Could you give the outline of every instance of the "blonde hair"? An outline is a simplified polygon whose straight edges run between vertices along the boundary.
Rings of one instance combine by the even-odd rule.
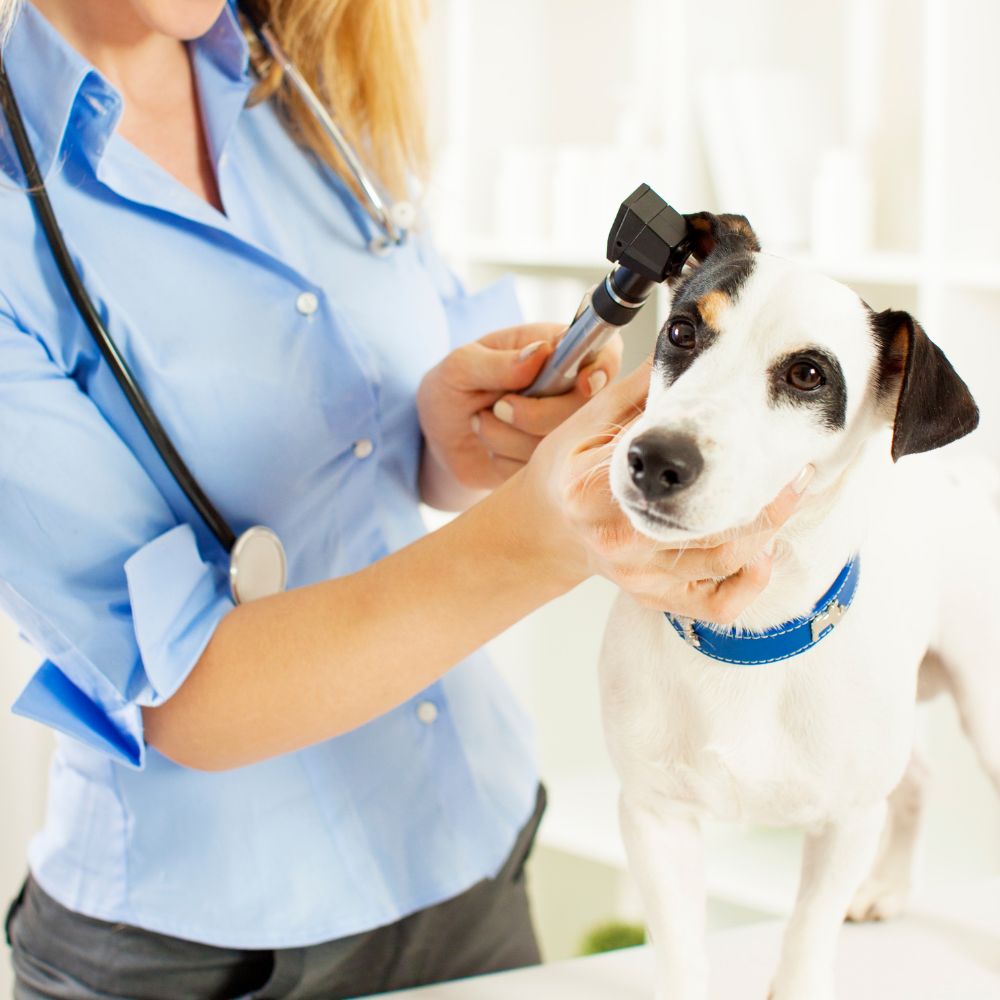
[[[258,0],[279,40],[296,66],[330,109],[346,137],[389,194],[396,199],[408,198],[411,181],[424,179],[428,165],[421,66],[418,51],[417,28],[424,0]],[[295,139],[322,159],[357,192],[357,187],[346,165],[299,97],[284,83],[279,66],[269,65],[258,45],[251,45],[252,58],[263,76],[252,97],[255,102],[274,97]],[[14,21],[21,0],[0,0],[0,44]]]
[[[20,0],[0,0],[0,48],[5,41],[10,28],[16,16],[17,11],[20,5]]]
[[[412,182],[425,177],[428,159],[425,130],[424,97],[417,31],[423,8],[422,0],[259,0],[270,24],[294,64],[333,113],[339,127],[387,192],[395,199],[408,198]],[[251,45],[252,58],[262,77],[251,99],[258,101],[274,97],[294,137],[333,168],[356,192],[357,187],[341,157],[299,97],[283,81],[280,67],[268,63],[259,46]]]

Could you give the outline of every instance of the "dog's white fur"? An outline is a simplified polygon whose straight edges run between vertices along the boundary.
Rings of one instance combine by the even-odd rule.
[[[755,630],[808,613],[853,552],[861,552],[861,579],[853,606],[823,642],[790,661],[738,668],[712,661],[684,643],[661,615],[621,594],[608,622],[601,662],[601,694],[608,747],[621,779],[621,825],[630,863],[641,890],[657,958],[658,994],[664,1000],[705,1000],[708,976],[703,949],[705,893],[698,821],[706,817],[807,829],[800,887],[773,985],[772,1000],[832,1000],[835,938],[846,913],[863,920],[894,915],[906,899],[925,769],[912,750],[919,675],[923,695],[948,688],[984,765],[1000,791],[1000,525],[993,502],[976,478],[948,471],[932,456],[911,456],[894,465],[890,457],[891,413],[875,393],[876,350],[865,306],[846,287],[774,257],[755,253],[755,270],[744,288],[714,319],[722,335],[671,387],[655,367],[645,411],[617,444],[611,471],[613,492],[639,530],[664,543],[688,541],[750,521],[808,462],[817,470],[797,513],[777,535],[771,583],[736,623]],[[644,502],[630,483],[626,455],[631,442],[650,427],[685,431],[696,437],[705,459],[705,469],[672,513],[684,528],[670,531],[644,514]],[[764,374],[774,358],[808,344],[824,348],[840,361],[847,387],[847,418],[843,430],[830,430],[801,407],[772,405]]]

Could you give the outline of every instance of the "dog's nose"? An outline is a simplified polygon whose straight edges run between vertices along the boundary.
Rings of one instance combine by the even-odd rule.
[[[649,431],[637,437],[631,444],[628,451],[628,464],[632,481],[647,499],[654,502],[691,485],[703,469],[703,458],[694,440],[686,435],[656,431]]]

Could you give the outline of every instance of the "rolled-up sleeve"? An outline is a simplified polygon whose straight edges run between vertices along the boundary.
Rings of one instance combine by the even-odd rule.
[[[207,645],[220,619],[232,608],[223,571],[201,557],[193,530],[178,521],[133,455],[78,385],[53,362],[42,342],[0,314],[0,610],[10,616],[45,660],[13,706],[14,711],[57,729],[129,767],[142,768],[145,759],[141,706],[160,704],[179,688]]]

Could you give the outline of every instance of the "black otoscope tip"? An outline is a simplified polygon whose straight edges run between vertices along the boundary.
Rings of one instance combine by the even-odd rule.
[[[622,203],[610,232],[607,247],[607,258],[657,283],[661,282],[679,273],[691,251],[686,220],[646,184],[642,184]]]

